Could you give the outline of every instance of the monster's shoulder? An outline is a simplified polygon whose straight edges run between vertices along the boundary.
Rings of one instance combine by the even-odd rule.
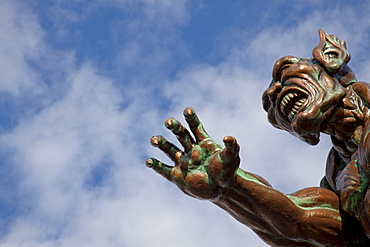
[[[352,87],[352,88],[362,100],[365,105],[369,108],[370,106],[370,84],[365,82],[359,81],[354,83],[353,84],[349,86]]]

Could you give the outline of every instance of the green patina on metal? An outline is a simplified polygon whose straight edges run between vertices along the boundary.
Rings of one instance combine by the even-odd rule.
[[[337,209],[333,208],[333,205],[329,204],[324,204],[326,203],[321,204],[317,204],[317,200],[315,197],[309,198],[302,198],[294,196],[288,195],[286,195],[293,203],[302,209],[307,210],[322,209],[326,209],[335,211],[339,211]]]
[[[241,176],[243,179],[254,182],[255,183],[259,184],[266,187],[268,186],[257,179],[257,178],[252,175],[248,173],[247,173],[241,169],[239,169],[236,171],[237,175]]]

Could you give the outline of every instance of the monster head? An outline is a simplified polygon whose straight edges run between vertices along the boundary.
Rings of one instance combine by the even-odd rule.
[[[319,29],[320,43],[313,49],[313,58],[300,58],[292,56],[288,56],[278,59],[274,66],[272,76],[272,81],[268,88],[264,93],[262,99],[264,108],[268,113],[268,119],[271,124],[276,127],[287,131],[304,141],[312,145],[316,145],[319,141],[321,125],[328,117],[336,107],[342,101],[346,94],[345,88],[356,81],[355,76],[347,64],[350,59],[350,55],[347,50],[345,42],[332,35],[329,35]]]

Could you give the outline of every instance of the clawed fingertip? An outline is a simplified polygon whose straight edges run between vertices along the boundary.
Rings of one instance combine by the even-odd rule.
[[[152,146],[157,147],[159,146],[162,136],[153,136],[152,138],[151,136],[150,142]]]
[[[175,129],[178,125],[177,121],[173,118],[169,118],[165,121],[165,125],[168,129],[172,130]]]
[[[195,115],[195,111],[194,108],[190,107],[187,107],[184,111],[183,113],[186,118],[191,118]]]
[[[171,125],[172,125],[175,120],[174,118],[168,118],[167,120],[166,118],[165,125],[168,129]]]
[[[146,160],[146,166],[150,168],[152,168],[154,164],[154,163],[153,159],[149,158]]]
[[[223,139],[224,145],[225,143],[226,148],[234,152],[235,152],[239,151],[240,148],[237,142],[235,137],[229,136],[225,136]]]
[[[146,166],[153,169],[155,171],[163,176],[169,180],[172,181],[171,174],[171,172],[173,168],[172,166],[169,166],[165,164],[154,158],[150,158],[146,160]]]
[[[224,141],[225,145],[232,145],[236,143],[236,139],[234,137],[230,136],[226,136],[223,138],[223,143]]]

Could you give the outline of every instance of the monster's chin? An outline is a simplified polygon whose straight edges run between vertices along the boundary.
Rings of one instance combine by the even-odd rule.
[[[312,102],[308,104],[304,110],[298,112],[292,120],[291,125],[293,133],[292,134],[296,135],[300,139],[311,145],[315,145],[319,143],[320,132],[321,130],[321,125],[330,115],[333,111],[335,109],[336,105],[327,106],[327,107],[321,105],[316,102]]]
[[[291,123],[293,133],[292,134],[296,136],[303,141],[311,145],[315,145],[319,143],[320,131],[320,125],[325,120],[320,118],[322,117],[316,117],[316,118],[309,113],[305,112],[299,112],[295,117]]]

